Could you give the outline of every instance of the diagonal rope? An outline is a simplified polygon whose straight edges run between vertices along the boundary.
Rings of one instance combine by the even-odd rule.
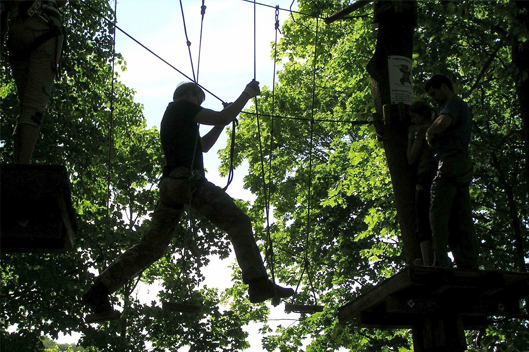
[[[114,28],[118,30],[123,34],[147,51],[171,68],[190,81],[194,81],[194,80],[163,58],[150,49],[132,36],[118,26],[113,24],[113,21],[110,20],[105,16],[91,6],[87,2],[86,0],[82,0],[78,2],[83,5],[103,19],[114,26]],[[226,104],[222,99],[200,84],[196,83],[198,86],[222,103]]]

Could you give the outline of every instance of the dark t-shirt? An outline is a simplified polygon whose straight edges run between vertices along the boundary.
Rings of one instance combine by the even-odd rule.
[[[169,104],[165,112],[161,123],[160,134],[161,142],[167,164],[164,168],[163,176],[167,176],[172,170],[178,167],[184,167],[193,170],[199,170],[203,171],[203,161],[198,124],[194,120],[195,116],[202,110],[202,107],[184,99]]]
[[[452,118],[452,122],[446,130],[436,135],[433,140],[432,146],[436,154],[441,158],[447,155],[468,156],[468,149],[471,132],[471,123],[472,115],[469,107],[460,97],[454,97],[446,102],[440,114],[449,114]]]
[[[433,150],[426,142],[426,132],[430,125],[424,124],[423,125],[413,126],[409,127],[409,134],[408,138],[410,143],[414,143],[414,139],[422,139],[423,141],[422,146],[417,159],[417,173],[419,174],[430,171],[436,169],[437,165]]]

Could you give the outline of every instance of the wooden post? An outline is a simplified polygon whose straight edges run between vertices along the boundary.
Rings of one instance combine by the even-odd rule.
[[[444,316],[428,315],[419,319],[412,329],[413,333],[414,352],[460,352],[466,350],[466,341],[463,322],[461,317],[453,315]]]

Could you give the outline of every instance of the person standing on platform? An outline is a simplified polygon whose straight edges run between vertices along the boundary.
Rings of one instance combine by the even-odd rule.
[[[431,266],[433,262],[432,236],[431,231],[429,214],[431,185],[436,171],[437,165],[433,150],[427,143],[426,138],[426,131],[431,125],[433,120],[436,116],[436,112],[426,103],[422,101],[415,101],[410,108],[410,114],[412,125],[409,129],[408,139],[407,156],[409,165],[414,167],[417,171],[415,177],[415,199],[417,238],[420,245],[422,256],[422,261],[418,260],[416,264]]]
[[[109,295],[117,290],[136,274],[150,265],[164,255],[171,240],[175,228],[182,214],[184,205],[189,205],[204,215],[215,225],[227,233],[234,248],[236,257],[242,272],[243,282],[249,285],[249,298],[252,303],[258,303],[275,297],[284,298],[292,296],[295,292],[290,288],[284,288],[276,285],[269,279],[253,234],[251,222],[249,218],[222,189],[207,181],[205,177],[202,153],[208,152],[215,143],[226,125],[233,121],[242,110],[249,99],[258,95],[260,91],[258,82],[252,81],[245,88],[237,100],[219,112],[200,107],[206,95],[196,83],[185,83],[178,86],[174,93],[173,100],[167,108],[161,123],[160,135],[166,161],[160,186],[160,200],[153,215],[150,229],[142,241],[122,254],[105,270],[96,278],[95,283],[83,296],[83,302],[102,320],[114,319],[120,314],[114,311],[109,301]],[[199,133],[199,124],[214,126],[209,132],[201,137]]]
[[[458,268],[467,269],[478,269],[478,245],[473,222],[469,186],[472,179],[473,165],[469,155],[469,145],[471,134],[472,114],[466,102],[455,94],[451,80],[447,77],[442,75],[435,75],[425,84],[425,90],[441,107],[440,114],[428,129],[426,133],[426,139],[433,149],[438,159],[438,171],[433,181],[431,193],[430,220],[433,238],[434,256],[434,266],[451,267],[452,263],[448,255],[449,247]]]
[[[2,50],[5,36],[7,31],[7,45],[9,52],[9,60],[16,86],[21,110],[14,132],[14,163],[21,164],[29,164],[37,141],[45,110],[51,96],[54,81],[58,73],[58,68],[64,37],[64,29],[59,8],[64,7],[69,0],[45,0],[25,1],[21,0],[9,1],[2,0],[0,5],[2,34],[1,32]],[[9,26],[6,25],[9,17]]]

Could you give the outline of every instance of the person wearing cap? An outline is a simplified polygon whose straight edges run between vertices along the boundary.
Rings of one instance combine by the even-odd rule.
[[[258,247],[254,238],[250,219],[221,188],[206,180],[204,170],[202,154],[208,152],[215,143],[226,125],[235,120],[244,107],[248,100],[260,94],[259,82],[251,81],[235,102],[226,106],[222,111],[215,111],[201,107],[205,97],[203,90],[196,84],[191,82],[180,84],[174,92],[173,99],[166,110],[161,123],[160,133],[161,141],[166,161],[159,187],[160,199],[153,215],[150,229],[142,241],[122,254],[105,270],[96,278],[95,283],[83,296],[84,303],[103,320],[115,319],[120,314],[114,311],[109,301],[109,296],[125,284],[128,280],[164,255],[171,240],[175,228],[182,214],[184,205],[189,205],[207,218],[216,226],[227,233],[233,247],[242,275],[243,282],[249,285],[249,299],[253,304],[273,298],[284,298],[292,296],[295,292],[290,288],[284,288],[275,284],[269,279]],[[199,125],[213,126],[207,134],[200,136]]]

